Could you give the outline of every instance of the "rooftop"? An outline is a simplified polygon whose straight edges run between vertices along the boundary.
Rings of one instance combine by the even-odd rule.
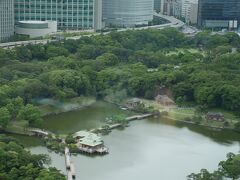
[[[142,102],[142,100],[138,98],[133,98],[129,100],[128,101],[128,102],[132,102],[137,103]]]
[[[103,142],[100,137],[96,136],[87,136],[87,137],[80,139],[79,143],[89,146],[93,147],[103,144]]]
[[[38,21],[29,20],[25,21],[19,21],[19,23],[30,24],[45,24],[48,22],[46,21]]]
[[[160,100],[164,101],[175,102],[166,95],[159,95],[155,97],[156,100]]]
[[[97,135],[93,133],[85,131],[78,131],[80,132],[76,132],[73,137],[76,138],[76,137],[80,137],[79,143],[85,145],[93,147],[96,146],[103,144],[103,142],[101,138],[102,137],[100,137]]]
[[[81,138],[88,136],[90,133],[86,131],[80,131],[76,132],[73,136],[74,138],[79,137],[83,137]]]

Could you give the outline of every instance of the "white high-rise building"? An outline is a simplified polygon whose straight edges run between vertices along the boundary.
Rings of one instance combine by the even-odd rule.
[[[6,41],[8,38],[14,34],[14,1],[12,0],[0,0],[0,42]]]
[[[193,23],[193,24],[197,23],[198,5],[198,0],[182,0],[182,11],[181,9],[182,15],[180,15],[184,18],[185,18],[186,23]]]
[[[171,16],[174,15],[174,4],[175,4],[177,0],[161,0],[160,5],[160,11],[163,15],[164,14]]]
[[[173,5],[173,16],[178,17],[178,18],[182,17],[182,0],[176,0]]]
[[[103,28],[103,24],[102,19],[103,18],[102,15],[102,2],[103,4],[102,0],[94,0],[94,29],[97,30],[101,30]]]
[[[149,21],[153,20],[153,12],[154,0],[103,0],[103,19],[105,22],[107,26],[113,26],[130,27],[134,27],[140,25],[147,25]]]
[[[193,24],[197,24],[198,18],[198,3],[191,3],[189,14],[188,18],[189,22],[189,23]]]

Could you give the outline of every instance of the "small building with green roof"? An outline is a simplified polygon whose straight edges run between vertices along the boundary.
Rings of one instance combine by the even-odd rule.
[[[85,152],[92,154],[93,153],[107,153],[108,151],[108,150],[104,145],[104,143],[100,136],[99,136],[96,134],[90,132],[84,131],[78,131],[80,132],[76,132],[73,136],[76,140],[77,138],[77,146],[80,151]]]

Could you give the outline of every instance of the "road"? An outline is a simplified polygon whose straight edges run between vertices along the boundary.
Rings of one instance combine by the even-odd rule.
[[[161,29],[171,27],[176,28],[180,28],[184,26],[186,24],[180,20],[177,19],[172,16],[168,16],[156,13],[153,15],[166,20],[170,22],[169,23],[158,25],[142,27],[134,28],[125,28],[116,30],[117,32],[121,32],[131,30],[135,30],[154,29]],[[47,43],[56,41],[58,40],[48,39],[44,39],[42,40],[38,40],[20,41],[16,42],[0,43],[0,48],[6,49],[10,49],[18,46],[32,44],[47,44]],[[67,37],[66,40],[73,39],[71,40],[76,40],[81,38],[82,37],[87,37],[99,35],[103,34],[104,35],[111,33],[109,32],[105,32],[103,33],[99,33],[84,35],[77,36],[71,37]]]

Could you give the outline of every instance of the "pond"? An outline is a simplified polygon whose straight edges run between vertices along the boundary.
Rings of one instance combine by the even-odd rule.
[[[84,107],[79,110],[63,113],[56,115],[51,115],[44,118],[43,127],[45,129],[47,129],[55,133],[65,134],[77,132],[77,131],[85,129],[90,129],[100,127],[100,126],[105,124],[105,122],[106,118],[116,114],[127,115],[125,116],[132,114],[131,112],[122,110],[120,109],[116,106],[105,102],[99,101],[89,106],[85,107]]]
[[[226,131],[217,131],[197,126],[184,124],[177,122],[159,118],[159,119],[150,118],[148,119],[131,122],[131,125],[123,130],[114,130],[108,135],[103,137],[104,142],[109,149],[110,153],[104,156],[93,156],[95,157],[80,155],[71,157],[76,167],[78,180],[120,180],[124,179],[129,180],[144,180],[148,179],[155,180],[184,180],[189,173],[194,172],[198,172],[202,167],[211,170],[217,169],[218,162],[225,159],[227,152],[237,153],[240,149],[240,134]],[[88,129],[97,127],[103,124],[103,120],[110,115],[116,113],[128,113],[124,111],[120,110],[116,107],[103,102],[98,102],[90,106],[77,111],[47,117],[44,122],[45,128],[58,133],[68,133],[77,131],[83,129]],[[52,159],[52,165],[65,172],[65,165],[64,157],[49,151],[35,138],[18,138],[34,153],[44,153],[49,154]]]

